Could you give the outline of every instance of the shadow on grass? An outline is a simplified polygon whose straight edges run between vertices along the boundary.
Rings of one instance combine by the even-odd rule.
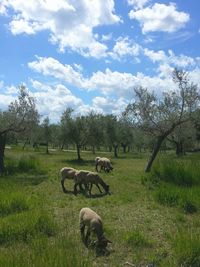
[[[83,166],[92,165],[90,166],[95,166],[95,164],[94,160],[86,160],[80,159],[82,160],[74,159],[68,159],[60,161],[65,164],[69,164]]]
[[[99,198],[103,197],[107,195],[109,195],[109,194],[105,192],[105,193],[92,194],[90,195],[86,192],[78,191],[76,197],[78,194],[82,194],[87,198]],[[62,192],[65,192],[63,193],[70,194],[74,194],[74,191],[68,190],[66,190]]]
[[[19,174],[19,173],[17,174],[8,175],[0,177],[0,180],[5,180],[6,182],[10,182],[24,186],[28,186],[33,185],[31,186],[38,185],[44,181],[48,179],[48,175],[46,174]]]

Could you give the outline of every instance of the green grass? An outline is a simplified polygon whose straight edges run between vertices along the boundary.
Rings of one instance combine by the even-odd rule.
[[[21,212],[29,209],[29,201],[27,197],[23,194],[20,192],[12,192],[11,194],[1,193],[0,196],[1,201],[0,204],[0,217],[9,215],[10,214],[18,212]]]
[[[176,259],[179,266],[188,267],[192,266],[193,267],[200,267],[200,240],[199,231],[195,234],[188,232],[181,232],[176,235],[176,236],[173,241],[174,245],[174,254]]]
[[[61,266],[89,267],[94,266],[100,267],[105,266],[114,267],[123,266],[127,262],[140,266],[146,266],[150,263],[154,263],[158,266],[178,267],[184,264],[196,264],[199,242],[197,238],[200,231],[200,218],[199,213],[200,201],[199,174],[194,172],[182,180],[180,175],[174,184],[171,177],[162,179],[164,171],[157,168],[158,176],[144,177],[144,169],[148,155],[144,153],[129,153],[125,154],[119,153],[119,158],[114,158],[112,153],[101,152],[94,155],[88,151],[80,153],[84,161],[76,161],[76,151],[53,151],[47,156],[44,151],[34,151],[28,150],[24,151],[17,149],[6,150],[6,162],[7,174],[0,179],[0,266],[10,267],[27,266],[46,266],[50,267]],[[95,171],[94,158],[99,155],[111,158],[114,168],[113,172],[107,173],[101,172],[100,175],[110,187],[111,195],[93,198],[89,198],[81,194],[76,195],[63,193],[58,175],[59,170],[65,166]],[[85,248],[81,241],[79,229],[79,210],[84,207],[89,207],[93,209],[102,217],[106,237],[113,242],[108,245],[109,255],[97,257],[94,250]],[[187,166],[188,171],[192,160],[200,164],[200,154],[186,156],[179,160],[181,166]],[[73,181],[66,181],[66,188],[73,190]],[[167,160],[172,162],[177,159],[170,153]],[[171,175],[173,171],[169,169],[165,172]],[[94,194],[99,192],[94,186]],[[160,154],[159,162],[163,161]],[[186,248],[185,242],[190,244]],[[187,179],[192,179],[191,184]],[[178,177],[178,170],[175,176]],[[140,182],[143,176],[143,183]]]
[[[45,212],[40,212],[30,211],[32,212],[27,212],[19,213],[15,215],[11,215],[3,218],[0,222],[0,245],[9,244],[10,244],[17,241],[26,242],[41,235],[49,236],[53,236],[55,234],[56,230],[56,226],[51,216]]]

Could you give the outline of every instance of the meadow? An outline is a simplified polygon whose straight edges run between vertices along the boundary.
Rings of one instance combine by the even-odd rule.
[[[104,152],[93,154],[87,151],[81,151],[83,161],[76,161],[76,151],[65,151],[51,150],[47,156],[43,150],[35,152],[30,149],[13,148],[6,150],[5,161],[7,173],[0,178],[0,266],[8,267],[13,266],[20,267],[24,266],[49,267],[64,266],[68,267],[103,266],[115,267],[120,266],[143,266],[200,267],[200,153],[190,154],[177,158],[174,153],[160,154],[151,173],[147,175],[143,172],[149,155],[144,153],[119,153],[119,158],[114,158],[112,153]],[[101,172],[101,176],[110,187],[111,195],[105,195],[101,197],[88,197],[84,194],[79,194],[75,196],[71,193],[63,194],[58,173],[62,167],[67,166],[94,171],[94,160],[95,156],[105,156],[112,159],[114,170],[109,173]],[[98,256],[93,249],[87,249],[81,241],[79,229],[79,210],[84,207],[89,207],[96,211],[103,219],[106,237],[113,242],[108,247],[109,254],[105,256]],[[65,185],[68,189],[73,190],[73,181],[66,181]],[[99,192],[93,187],[93,193]]]

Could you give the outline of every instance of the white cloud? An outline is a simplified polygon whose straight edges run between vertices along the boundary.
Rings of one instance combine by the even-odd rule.
[[[171,33],[177,31],[185,26],[185,24],[189,21],[190,17],[189,14],[182,12],[176,11],[176,6],[173,2],[168,5],[156,3],[151,7],[147,7],[143,9],[137,10],[138,11],[131,10],[129,14],[130,19],[134,19],[138,20],[142,28],[142,31],[144,34],[148,32],[160,31],[167,32]]]
[[[64,110],[68,107],[70,107],[76,110],[78,110],[80,106],[84,105],[83,104],[83,101],[79,98],[73,95],[69,89],[63,85],[62,84],[50,85],[45,84],[35,80],[32,80],[32,85],[35,90],[36,88],[36,91],[34,91],[30,94],[36,99],[37,108],[39,112],[42,116],[46,116],[48,115],[51,119],[53,121],[59,121],[61,115]]]
[[[190,66],[194,67],[198,60],[183,55],[177,56],[169,49],[168,54],[161,50],[157,52],[152,50],[144,49],[143,51],[145,55],[151,59],[155,63],[159,63],[157,69],[158,77],[153,77],[147,76],[141,73],[134,75],[130,73],[124,73],[116,71],[112,71],[108,68],[104,71],[99,71],[95,72],[89,77],[84,77],[81,72],[77,71],[69,65],[64,65],[55,59],[51,58],[44,58],[38,57],[38,60],[33,62],[29,63],[29,67],[33,69],[46,76],[50,76],[55,78],[62,82],[68,83],[70,87],[71,86],[75,87],[89,91],[95,91],[99,94],[108,97],[108,96],[123,97],[128,98],[130,97],[135,86],[141,86],[149,88],[152,90],[162,90],[166,87],[168,87],[168,83],[167,79],[163,81],[163,78],[168,78],[168,75],[174,67],[178,67],[182,68]]]
[[[144,54],[152,60],[153,63],[154,61],[154,63],[158,61],[166,61],[167,59],[167,57],[164,51],[160,50],[155,52],[155,51],[147,49],[146,47],[144,50]]]
[[[120,97],[120,98],[116,100],[117,99],[113,99],[102,97],[95,97],[92,102],[93,102],[94,109],[100,111],[100,113],[105,114],[111,114],[118,115],[122,113],[125,109],[129,102],[122,97]]]
[[[7,14],[6,9],[6,4],[7,0],[1,0],[0,5],[0,14],[5,15]]]
[[[112,39],[112,33],[106,35],[102,35],[102,39],[101,37],[102,42],[104,42],[108,41]]]
[[[110,54],[114,59],[118,59],[119,61],[122,57],[126,56],[137,57],[139,54],[141,47],[136,43],[132,41],[127,37],[124,38],[120,37],[116,42],[116,43],[113,48],[112,52]]]
[[[141,9],[150,1],[148,0],[127,0],[128,4],[134,6],[132,7],[136,10]]]
[[[28,0],[30,1],[22,0],[10,0],[1,2],[0,11],[1,13],[5,13],[7,9],[12,9],[13,13],[9,26],[12,33],[16,35],[24,33],[29,34],[35,34],[40,31],[49,30],[51,34],[50,39],[53,44],[58,44],[61,51],[65,51],[65,49],[69,48],[80,53],[85,56],[92,56],[98,58],[104,56],[107,49],[105,45],[96,40],[93,30],[96,26],[112,24],[120,22],[120,17],[115,14],[114,5],[114,0],[92,0],[94,1],[86,0],[76,0],[72,1],[60,0],[55,1],[49,0]]]
[[[155,51],[145,48],[143,51],[144,51],[144,55],[145,55],[151,59],[153,63],[158,62],[181,68],[186,68],[192,66],[193,66],[196,64],[198,64],[198,58],[193,58],[186,56],[182,54],[178,56],[176,56],[172,50],[168,50],[168,54],[166,54],[163,50]]]
[[[41,57],[37,57],[37,61],[35,61],[28,63],[29,68],[30,68],[44,75],[52,76],[56,78],[78,87],[82,87],[83,79],[81,73],[75,70],[69,65],[64,65],[55,59],[50,57],[49,58]]]

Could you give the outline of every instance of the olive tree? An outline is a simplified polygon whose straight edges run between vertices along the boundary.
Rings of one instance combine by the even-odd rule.
[[[134,102],[129,104],[126,109],[125,114],[132,120],[144,131],[153,136],[154,140],[154,145],[149,159],[146,166],[145,170],[146,172],[150,171],[154,160],[158,153],[164,140],[179,126],[191,120],[192,115],[198,107],[199,101],[199,94],[197,86],[190,82],[188,77],[188,73],[180,70],[175,69],[172,74],[172,78],[177,86],[176,90],[170,90],[163,94],[162,98],[158,98],[155,94],[148,91],[148,90],[141,87],[139,88],[135,88],[135,94],[136,98]]]
[[[35,104],[35,99],[29,95],[28,91],[26,89],[23,85],[19,87],[18,99],[10,103],[8,107],[8,110],[4,111],[0,111],[0,175],[3,173],[4,169],[4,154],[6,142],[8,134],[14,132],[14,133],[18,133],[26,131],[28,128],[30,132],[33,124],[34,126],[37,121],[38,123],[39,117],[38,112],[37,112]]]

